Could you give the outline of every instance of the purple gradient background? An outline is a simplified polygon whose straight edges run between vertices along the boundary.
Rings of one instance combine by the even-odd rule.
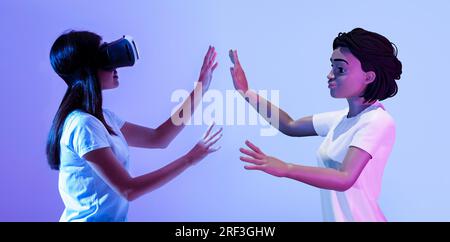
[[[404,65],[399,95],[384,103],[397,122],[397,140],[385,173],[380,204],[389,221],[450,221],[449,159],[443,151],[448,150],[448,108],[443,104],[449,88],[448,76],[450,32],[447,25],[450,21],[448,1],[429,1],[422,3],[407,1],[378,1],[371,3],[356,1],[247,1],[230,0],[224,1],[89,1],[85,0],[51,1],[22,1],[2,0],[0,4],[1,43],[0,48],[1,91],[0,100],[2,113],[0,122],[2,163],[0,179],[0,221],[57,221],[64,207],[57,190],[58,173],[47,168],[44,152],[45,142],[50,123],[65,90],[65,84],[52,71],[48,58],[50,46],[60,33],[68,29],[87,30],[99,33],[107,41],[117,39],[123,34],[131,34],[139,45],[142,58],[134,67],[119,69],[121,87],[104,93],[105,105],[127,121],[155,127],[165,120],[176,103],[170,101],[171,92],[180,88],[191,90],[199,72],[203,56],[209,44],[217,47],[219,65],[210,88],[223,91],[233,88],[229,72],[228,48],[237,48],[253,89],[280,89],[280,106],[295,118],[345,107],[345,101],[330,99],[326,84],[332,40],[338,33],[359,26],[387,35],[399,48],[399,56]],[[321,221],[319,193],[317,189],[291,180],[275,178],[261,173],[244,171],[238,158],[238,149],[248,137],[269,154],[290,162],[315,165],[315,152],[322,139],[316,138],[264,137],[259,136],[260,126],[235,126],[225,126],[221,151],[209,157],[162,188],[131,203],[129,221]],[[188,126],[167,150],[131,149],[131,174],[138,175],[154,170],[184,154],[197,140],[207,126]]]

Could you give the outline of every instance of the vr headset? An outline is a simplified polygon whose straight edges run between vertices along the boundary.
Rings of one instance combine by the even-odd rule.
[[[139,59],[139,53],[135,43],[132,37],[127,35],[122,36],[124,37],[109,43],[105,43],[100,46],[98,57],[98,64],[101,69],[110,70],[121,67],[133,66],[136,60]]]

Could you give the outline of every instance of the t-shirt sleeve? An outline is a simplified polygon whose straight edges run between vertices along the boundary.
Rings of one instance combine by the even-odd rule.
[[[373,118],[363,123],[359,129],[355,133],[351,142],[349,146],[354,146],[364,150],[368,153],[373,157],[380,146],[384,143],[392,143],[395,136],[395,124],[393,120],[385,117],[381,117],[377,118]]]
[[[110,117],[111,121],[115,123],[120,130],[125,123],[125,121],[123,120],[117,115],[113,112],[108,109],[104,109],[104,112]]]
[[[94,150],[110,146],[108,138],[108,131],[100,121],[94,117],[86,117],[81,120],[76,126],[73,131],[72,140],[73,149],[77,153],[79,157],[83,157],[87,153]]]
[[[320,136],[325,137],[328,133],[332,127],[342,116],[345,111],[343,110],[339,110],[341,111],[326,112],[324,113],[314,114],[312,119],[313,121],[313,126],[315,130],[316,133]]]

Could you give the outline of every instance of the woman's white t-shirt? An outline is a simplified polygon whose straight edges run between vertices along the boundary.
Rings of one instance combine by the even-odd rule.
[[[350,146],[358,147],[370,154],[372,158],[367,164],[352,187],[344,192],[321,189],[321,195],[323,215],[325,221],[386,221],[377,201],[381,190],[383,172],[390,153],[394,144],[395,138],[395,124],[393,119],[385,110],[381,103],[376,102],[356,116],[347,119],[348,109],[332,112],[324,113],[313,115],[313,122],[314,128],[317,134],[325,138],[318,150],[317,155],[319,166],[328,168],[339,169],[341,166]]]
[[[104,109],[104,119],[118,136],[110,135],[104,125],[95,117],[89,114],[79,110],[75,110],[68,115],[64,123],[62,136],[60,142],[61,151],[60,156],[59,185],[59,191],[65,205],[65,209],[59,221],[127,221],[128,201],[109,186],[96,172],[83,157],[87,153],[94,150],[107,147],[111,147],[118,161],[128,170],[129,156],[129,152],[127,143],[120,129],[125,123],[112,112]]]

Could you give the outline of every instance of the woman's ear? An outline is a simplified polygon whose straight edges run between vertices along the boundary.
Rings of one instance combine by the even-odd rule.
[[[365,84],[367,84],[367,85],[373,82],[374,81],[375,81],[376,76],[375,72],[371,71],[369,71],[365,73]]]

